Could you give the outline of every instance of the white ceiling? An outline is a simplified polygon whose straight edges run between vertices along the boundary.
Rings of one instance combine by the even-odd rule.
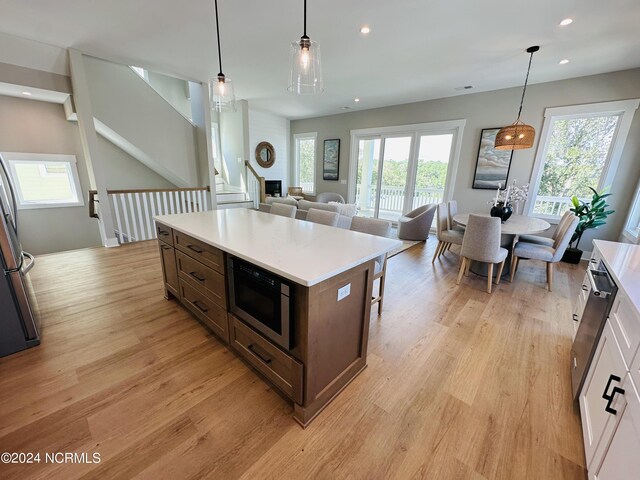
[[[224,73],[235,82],[236,96],[250,101],[250,106],[294,119],[343,112],[343,105],[357,110],[462,94],[454,88],[473,84],[475,92],[522,85],[528,60],[525,48],[536,43],[542,49],[534,58],[530,82],[535,83],[640,67],[640,0],[513,0],[509,2],[498,0],[308,0],[308,35],[321,44],[325,90],[322,95],[299,97],[287,92],[289,43],[302,35],[302,0],[219,0]],[[114,0],[1,0],[0,31],[62,47],[74,47],[90,54],[190,79],[205,80],[218,72],[212,0],[138,0],[134,1]],[[358,30],[363,23],[371,26],[371,33],[364,37]],[[559,20],[572,16],[574,24],[559,28]],[[563,57],[572,60],[568,65],[557,65]],[[358,105],[352,101],[355,96],[362,98]]]

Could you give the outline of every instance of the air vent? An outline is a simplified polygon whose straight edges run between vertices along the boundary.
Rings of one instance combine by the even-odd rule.
[[[467,86],[463,86],[455,87],[456,92],[457,91],[460,91],[473,89],[473,86],[471,85],[465,85]]]

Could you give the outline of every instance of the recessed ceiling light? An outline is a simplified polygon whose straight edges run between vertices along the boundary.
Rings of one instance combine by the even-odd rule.
[[[571,61],[568,59],[563,59],[559,61],[559,64],[562,65],[568,64]]]
[[[32,93],[31,93],[27,91],[23,91],[22,93],[21,91],[22,95],[28,96],[32,96]]]
[[[567,26],[573,23],[573,19],[569,18],[565,18],[558,24],[561,26]]]
[[[356,97],[355,99],[354,97],[354,102],[359,102],[360,100],[360,98]]]
[[[369,34],[371,30],[369,26],[365,25],[360,28],[360,33],[365,34]]]

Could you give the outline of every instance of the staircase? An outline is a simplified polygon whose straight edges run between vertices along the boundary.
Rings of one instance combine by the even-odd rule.
[[[244,191],[239,187],[229,185],[225,182],[216,183],[216,194],[217,208],[220,209],[243,208],[254,208],[254,202],[249,197],[248,193]]]

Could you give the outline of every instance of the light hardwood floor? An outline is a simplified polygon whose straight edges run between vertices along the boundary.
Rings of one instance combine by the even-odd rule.
[[[290,417],[293,408],[174,301],[164,301],[158,250],[154,241],[111,249],[100,248],[39,257],[32,276],[43,314],[43,345],[0,360],[0,452],[100,452],[101,464],[0,465],[0,479],[124,479],[129,478],[162,479],[212,478],[219,479],[414,479],[585,479],[580,417],[572,402],[570,377],[571,311],[584,268],[559,264],[554,292],[546,291],[544,263],[521,262],[515,284],[503,282],[487,295],[485,279],[469,275],[457,288],[458,256],[450,252],[431,265],[431,257],[437,241],[432,239],[389,259],[383,316],[371,316],[368,367],[305,431]]]

